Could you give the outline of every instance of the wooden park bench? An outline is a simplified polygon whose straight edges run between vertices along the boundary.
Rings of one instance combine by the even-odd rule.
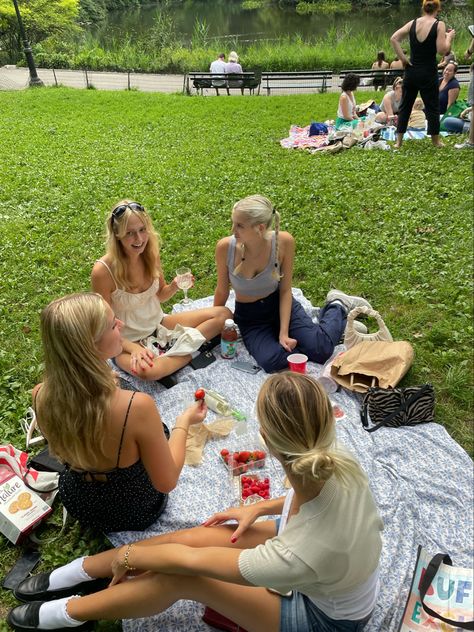
[[[191,84],[197,93],[203,95],[205,89],[215,89],[218,96],[220,89],[226,90],[227,94],[230,95],[230,90],[235,89],[240,90],[242,95],[247,88],[252,95],[256,89],[258,95],[260,91],[261,75],[260,71],[251,71],[251,72],[220,74],[205,72],[190,72],[185,75],[184,86],[184,90],[188,95],[192,95]]]
[[[307,90],[318,91],[322,93],[327,91],[328,85],[331,86],[332,76],[332,71],[321,70],[323,71],[278,72],[262,72],[262,85],[266,91],[267,95],[270,96],[272,90],[274,91],[291,89],[298,90]]]

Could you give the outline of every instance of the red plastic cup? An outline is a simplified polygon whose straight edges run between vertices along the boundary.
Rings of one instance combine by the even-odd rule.
[[[288,356],[287,361],[288,359],[289,370],[300,373],[306,373],[306,366],[308,358],[305,354],[295,353],[297,354],[292,354]]]

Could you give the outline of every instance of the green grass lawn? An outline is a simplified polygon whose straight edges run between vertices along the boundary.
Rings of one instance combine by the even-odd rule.
[[[231,206],[241,197],[258,192],[269,196],[281,212],[283,228],[294,234],[297,243],[294,282],[315,305],[321,304],[331,286],[366,296],[381,313],[395,338],[409,340],[415,348],[415,362],[403,383],[434,383],[437,399],[437,420],[472,454],[472,192],[472,153],[454,150],[455,137],[448,138],[444,150],[434,150],[428,140],[406,142],[401,152],[361,151],[355,149],[331,156],[284,150],[278,144],[293,123],[302,125],[335,117],[338,94],[277,97],[231,97],[211,98],[53,89],[0,93],[0,215],[2,231],[0,262],[0,440],[24,446],[18,422],[29,401],[29,391],[42,375],[37,316],[43,306],[60,295],[89,288],[89,274],[94,260],[103,253],[104,219],[111,205],[124,196],[147,205],[163,238],[162,259],[169,278],[180,263],[191,266],[197,279],[191,297],[211,295],[215,284],[214,243],[229,232]],[[77,552],[96,551],[104,542],[74,527],[58,540],[43,546],[44,569],[70,558]],[[0,577],[13,563],[19,552],[0,535]],[[0,592],[0,604],[13,605],[10,595]],[[358,99],[366,101],[372,94],[364,92]]]

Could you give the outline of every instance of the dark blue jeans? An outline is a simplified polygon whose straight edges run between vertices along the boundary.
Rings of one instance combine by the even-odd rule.
[[[280,319],[279,314],[279,290],[265,298],[251,303],[243,303],[236,301],[235,305],[234,320],[238,324],[246,348],[260,366],[268,373],[288,368],[287,358],[290,354],[280,345],[279,340]],[[335,346],[340,340],[345,328],[347,315],[345,309],[339,304],[330,303],[321,309],[318,324],[313,323],[311,319],[298,301],[293,298],[290,317],[289,336],[297,340],[297,345],[291,353],[305,353],[311,361],[323,364],[332,354]]]

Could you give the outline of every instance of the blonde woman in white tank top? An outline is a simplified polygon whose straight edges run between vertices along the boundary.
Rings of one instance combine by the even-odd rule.
[[[143,379],[158,380],[173,373],[190,362],[191,354],[167,356],[158,356],[140,344],[140,340],[153,334],[159,325],[172,330],[178,325],[194,328],[203,336],[202,341],[211,339],[220,332],[226,318],[233,316],[226,307],[214,307],[166,315],[160,305],[175,295],[178,290],[176,279],[167,284],[160,261],[158,236],[153,227],[151,219],[142,205],[129,200],[123,200],[115,204],[107,220],[107,254],[96,262],[93,268],[91,278],[93,290],[101,295],[111,306],[115,314],[124,324],[122,332],[123,352],[114,359],[120,368]]]

